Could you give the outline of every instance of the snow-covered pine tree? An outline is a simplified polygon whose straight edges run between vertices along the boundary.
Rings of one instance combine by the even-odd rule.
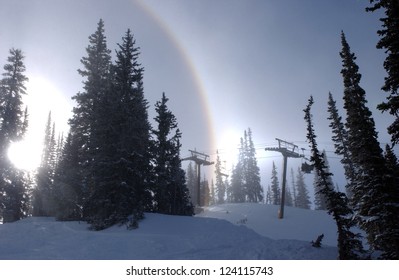
[[[311,148],[311,161],[314,165],[318,178],[317,183],[319,191],[325,195],[328,212],[334,219],[336,221],[338,234],[338,243],[339,259],[357,259],[362,258],[363,250],[362,243],[358,234],[354,234],[351,230],[355,223],[352,218],[353,214],[352,210],[348,207],[348,200],[345,194],[335,191],[331,180],[332,173],[328,172],[328,167],[324,161],[324,155],[319,152],[317,145],[315,132],[314,132],[311,108],[314,102],[312,95],[308,102],[306,109],[304,109],[307,126],[307,138]]]
[[[293,201],[291,190],[291,189],[288,184],[286,187],[285,198],[285,205],[288,206],[292,207],[294,206]]]
[[[231,202],[236,203],[240,203],[245,202],[246,196],[245,197],[246,192],[245,187],[246,189],[244,173],[245,175],[245,156],[244,139],[240,137],[240,146],[237,164],[233,167],[230,185],[230,194]]]
[[[318,172],[315,172],[314,183],[314,198],[315,210],[327,210],[327,199],[324,193],[325,192],[322,192],[320,188],[321,184],[318,181],[322,179],[319,176]],[[324,149],[322,153],[325,169],[325,173],[328,174],[330,173],[329,163],[328,162],[325,150]],[[331,176],[327,179],[332,181],[328,182],[328,186],[334,187]]]
[[[391,208],[387,205],[391,203],[389,199],[391,188],[387,185],[386,178],[386,166],[382,151],[378,141],[378,137],[371,111],[368,109],[364,90],[360,85],[361,74],[358,73],[359,68],[355,62],[356,58],[350,50],[343,31],[341,35],[342,49],[340,55],[342,59],[342,68],[341,73],[343,77],[344,85],[344,107],[347,113],[346,122],[346,127],[348,134],[348,147],[354,167],[356,176],[356,180],[353,186],[353,195],[352,200],[357,219],[361,228],[366,231],[368,241],[372,248],[384,251],[391,250],[391,245],[384,232],[389,231],[391,224],[386,219]]]
[[[186,173],[186,177],[187,187],[189,191],[190,197],[190,201],[193,205],[198,201],[196,197],[197,195],[196,188],[197,190],[197,174],[195,169],[193,166],[192,162],[190,161],[187,168]]]
[[[223,178],[221,164],[220,156],[217,150],[217,155],[215,167],[216,185],[215,183],[216,191],[216,201],[218,204],[222,204],[225,202],[226,188]]]
[[[69,133],[64,143],[60,157],[55,170],[53,188],[55,207],[55,215],[58,220],[81,220],[83,217],[83,208],[86,196],[86,191],[82,182],[82,171],[79,154],[80,148],[72,133]]]
[[[341,162],[343,164],[345,175],[347,182],[345,187],[348,198],[351,199],[352,197],[352,185],[355,180],[355,170],[351,158],[348,145],[348,134],[344,124],[342,121],[342,118],[339,114],[337,106],[332,94],[330,91],[328,99],[328,109],[329,115],[328,120],[330,120],[330,124],[329,126],[332,130],[332,139],[334,143],[335,151],[336,154],[342,157]]]
[[[298,166],[298,169],[296,179],[297,199],[297,203],[296,207],[302,208],[305,209],[310,209],[311,203],[306,184],[305,183],[304,175],[300,168]]]
[[[271,198],[271,204],[276,205],[280,205],[281,203],[281,191],[279,186],[279,182],[278,178],[277,171],[274,161],[273,160],[272,166],[271,183],[270,188],[271,194],[270,192]]]
[[[383,218],[384,218],[386,224],[386,229],[387,230],[383,231],[381,239],[384,240],[384,253],[382,254],[382,258],[387,259],[399,259],[399,190],[399,166],[397,158],[395,154],[389,145],[386,145],[384,157],[386,162],[386,177],[385,177],[388,190],[385,203],[386,211]]]
[[[26,94],[26,89],[25,84],[28,80],[24,73],[26,69],[23,61],[25,57],[20,49],[11,49],[7,61],[4,67],[5,72],[1,75],[4,77],[0,80],[0,218],[5,222],[12,222],[20,219],[26,215],[28,210],[28,195],[27,193],[28,185],[24,177],[24,173],[14,167],[8,157],[8,150],[11,143],[16,142],[22,138],[27,128],[27,109],[23,110],[22,96]]]
[[[293,194],[292,192],[293,198],[293,206],[296,207],[297,207],[297,202],[296,204],[297,198],[297,196],[295,184],[295,177],[294,170],[292,167],[290,171],[291,175],[292,188]]]
[[[397,42],[399,41],[399,2],[396,0],[370,0],[373,5],[365,9],[372,12],[380,9],[384,9],[385,16],[379,20],[382,22],[382,29],[376,32],[381,37],[376,47],[379,49],[384,49],[387,54],[387,56],[384,62],[384,67],[387,73],[382,89],[389,94],[387,101],[379,105],[378,108],[382,111],[388,111],[395,118],[392,124],[388,127],[388,131],[391,136],[392,142],[394,144],[399,144],[399,61],[399,46]]]
[[[105,227],[108,223],[101,225],[102,221],[109,215],[97,191],[104,186],[98,183],[102,181],[101,172],[95,163],[99,163],[99,149],[104,146],[101,142],[104,138],[104,118],[109,117],[109,111],[104,117],[104,107],[107,103],[105,97],[110,91],[110,83],[111,61],[110,50],[107,48],[106,37],[104,33],[104,23],[101,18],[97,25],[96,32],[89,36],[89,46],[86,48],[87,56],[80,59],[84,69],[78,69],[79,74],[85,79],[83,82],[83,91],[76,94],[73,98],[77,104],[73,109],[73,117],[69,120],[70,126],[70,130],[74,144],[79,149],[77,155],[80,172],[76,174],[81,176],[80,181],[78,185],[82,187],[82,191],[77,193],[84,195],[80,200],[85,202],[83,211],[84,219],[93,224],[93,228],[100,229]],[[100,161],[107,161],[104,158]]]
[[[52,122],[51,113],[50,111],[49,113],[45,129],[45,134],[43,144],[43,148],[41,162],[36,175],[36,186],[33,191],[32,214],[34,216],[53,216],[55,204],[54,205],[53,185],[54,175],[56,160],[56,152],[55,129],[55,124]]]
[[[248,202],[259,202],[263,201],[263,189],[260,183],[260,170],[257,164],[256,153],[252,137],[252,132],[250,128],[248,128],[247,137],[246,136],[247,141],[246,148],[247,149],[246,154],[246,165],[247,165],[245,177],[246,187],[246,194]]]
[[[162,99],[155,104],[155,108],[157,115],[155,118],[157,125],[156,129],[153,129],[154,138],[153,143],[154,184],[153,188],[154,196],[154,210],[159,213],[178,215],[193,215],[193,207],[189,200],[189,192],[186,184],[184,171],[181,168],[180,150],[181,146],[180,141],[181,135],[176,118],[167,106],[168,99],[163,92]]]

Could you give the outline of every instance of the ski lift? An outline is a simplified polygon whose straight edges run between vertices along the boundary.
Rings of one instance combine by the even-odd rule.
[[[310,174],[312,171],[314,167],[314,165],[308,164],[306,161],[302,163],[301,167],[301,171],[305,173],[306,174]],[[305,158],[303,159],[308,160],[305,156],[304,154],[304,150],[306,149],[302,148],[301,147],[302,151],[302,158]]]
[[[302,163],[301,167],[301,171],[307,174],[310,174],[314,167],[315,166],[307,163],[307,162],[303,162],[305,163]]]

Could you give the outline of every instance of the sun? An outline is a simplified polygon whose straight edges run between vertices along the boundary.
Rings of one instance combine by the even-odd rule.
[[[45,128],[49,112],[51,111],[52,120],[55,124],[56,128],[56,133],[67,132],[68,128],[67,122],[71,115],[72,106],[69,100],[48,80],[39,76],[30,77],[27,86],[27,95],[23,97],[24,104],[28,109],[28,129],[22,140],[18,142],[12,143],[8,151],[8,156],[11,161],[17,168],[29,171],[35,170],[40,164],[43,145]]]
[[[238,159],[240,143],[240,138],[242,137],[242,133],[239,130],[231,128],[227,128],[221,133],[217,144],[219,155],[222,165],[227,172],[231,169],[232,165],[237,163]]]

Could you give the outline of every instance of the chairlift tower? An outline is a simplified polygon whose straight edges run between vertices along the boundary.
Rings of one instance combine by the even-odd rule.
[[[283,166],[282,188],[281,200],[279,213],[278,214],[278,218],[283,220],[284,214],[285,195],[286,189],[286,185],[287,163],[287,159],[290,158],[300,158],[305,156],[299,154],[299,153],[295,151],[298,149],[298,146],[292,143],[276,138],[278,142],[278,147],[275,147],[265,148],[266,151],[271,151],[280,152],[283,156],[284,161]]]
[[[200,192],[201,174],[201,165],[208,166],[214,164],[214,162],[210,162],[208,159],[209,157],[210,156],[203,153],[198,152],[194,150],[188,150],[191,152],[191,156],[186,158],[182,159],[182,161],[188,160],[192,160],[196,163],[197,177],[197,205],[200,206]]]

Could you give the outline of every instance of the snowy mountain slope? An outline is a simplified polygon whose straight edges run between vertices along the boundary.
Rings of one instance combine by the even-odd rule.
[[[209,217],[223,219],[227,220],[235,224],[242,224],[253,230],[263,236],[274,239],[287,239],[307,241],[315,240],[317,236],[323,233],[324,237],[322,243],[331,246],[337,246],[337,230],[335,222],[331,216],[324,211],[309,210],[291,207],[284,207],[284,219],[277,219],[279,206],[275,205],[270,205],[250,203],[239,203],[235,204],[224,204],[205,208],[205,211],[199,214],[200,217]]]
[[[181,217],[147,213],[145,218],[140,224],[140,229],[129,231],[123,226],[115,226],[100,232],[89,231],[87,224],[75,222],[58,222],[51,218],[41,218],[33,217],[13,223],[0,225],[0,259],[91,259],[95,260],[100,259],[194,259],[336,259],[337,251],[335,247],[324,246],[320,248],[313,248],[306,238],[295,235],[299,239],[306,239],[306,241],[294,240],[273,240],[259,234],[245,226],[234,224],[224,220],[204,217]],[[249,214],[257,211],[257,205],[248,205],[248,225],[252,224],[255,228],[255,218]],[[218,208],[210,208],[202,215],[210,215],[210,212],[222,214],[223,205]],[[240,216],[234,212],[245,205],[241,205],[234,210],[234,206],[229,206],[230,214]],[[283,229],[294,233],[294,228],[289,229],[289,222]],[[274,229],[273,234],[277,234],[278,229]],[[283,239],[287,237],[286,233],[282,235]]]

